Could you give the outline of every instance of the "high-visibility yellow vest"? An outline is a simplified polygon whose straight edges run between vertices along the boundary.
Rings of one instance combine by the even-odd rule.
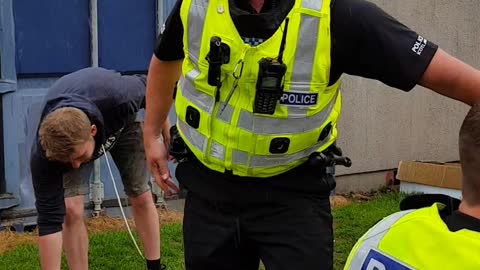
[[[396,270],[419,269],[425,270],[454,269],[469,270],[480,269],[480,233],[465,229],[454,232],[450,231],[440,216],[439,211],[445,206],[437,203],[430,207],[419,209],[398,212],[387,217],[370,229],[356,244],[350,254],[344,269],[349,270],[361,269]]]
[[[180,12],[184,33],[183,39],[185,56],[175,101],[176,113],[178,117],[177,125],[180,135],[193,153],[204,165],[213,170],[221,172],[227,170],[238,176],[270,177],[289,170],[306,161],[309,155],[317,151],[323,151],[335,141],[337,135],[336,124],[340,111],[341,99],[338,91],[340,80],[329,87],[330,61],[330,0],[297,0],[288,15],[289,19],[283,61],[287,67],[284,84],[284,93],[277,105],[274,115],[253,113],[253,107],[260,60],[264,58],[277,58],[286,21],[284,21],[274,35],[256,47],[244,43],[236,29],[230,15],[228,0],[183,0]],[[210,50],[210,41],[213,36],[220,37],[222,41],[230,47],[230,61],[221,67],[221,87],[219,91],[219,99],[216,100],[217,88],[207,83],[209,63],[205,59]],[[235,80],[233,75],[240,62],[243,62],[243,71],[237,87],[223,112],[220,111]],[[286,148],[280,153],[271,149],[273,140],[288,142],[280,146]]]

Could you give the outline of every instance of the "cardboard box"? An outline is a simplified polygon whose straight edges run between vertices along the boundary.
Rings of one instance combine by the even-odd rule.
[[[461,168],[459,163],[443,163],[419,161],[401,161],[398,168],[397,177],[401,182],[415,183],[417,184],[442,188],[449,189],[460,190],[461,188],[462,177]]]

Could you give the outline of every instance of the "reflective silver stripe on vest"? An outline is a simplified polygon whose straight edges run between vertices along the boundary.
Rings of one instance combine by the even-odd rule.
[[[216,118],[228,124],[230,124],[232,115],[233,113],[233,108],[231,105],[227,105],[223,111],[222,113],[222,110],[225,104],[224,102],[220,102],[219,104],[219,108],[221,108],[217,111]]]
[[[323,2],[322,0],[303,0],[302,3],[302,8],[312,9],[313,10],[320,11],[322,6]]]
[[[308,15],[302,14],[301,17],[300,27],[298,36],[292,73],[290,90],[295,91],[302,91],[309,92],[309,87],[301,87],[304,85],[310,84],[315,56],[315,53],[318,35],[319,22],[319,18]],[[321,0],[302,0],[302,8],[314,10],[320,12],[322,7],[323,1]],[[308,108],[294,107],[288,107],[288,114],[292,116],[305,116]]]
[[[214,141],[212,141],[210,149],[210,156],[211,156],[219,160],[224,161],[225,159],[225,147],[222,145]]]
[[[387,217],[381,221],[371,229],[363,239],[361,246],[357,250],[353,258],[352,259],[348,269],[351,270],[361,269],[362,266],[369,253],[371,249],[377,249],[380,242],[387,233],[392,226],[400,219],[415,210],[408,210],[395,213]]]
[[[302,14],[297,42],[291,81],[294,82],[301,82],[310,83],[312,73],[318,34],[319,22],[319,18],[308,15]],[[302,0],[302,8],[314,10],[320,12],[322,7],[322,0]]]
[[[186,79],[190,80],[188,81],[193,81],[200,75],[200,71],[195,68],[193,69],[186,74]]]
[[[290,155],[251,155],[248,163],[249,153],[238,150],[233,150],[232,155],[232,162],[235,164],[247,166],[250,168],[275,167],[276,166],[288,164],[309,156],[311,154],[316,151],[330,139],[331,133],[323,140],[316,144],[301,151]],[[195,129],[182,121],[178,121],[179,128],[187,141],[204,154],[206,153],[207,139]],[[210,155],[222,161],[225,159],[225,146],[213,141],[210,148]]]
[[[232,162],[233,164],[244,165],[246,166],[248,162],[248,158],[249,154],[246,152],[238,150],[233,150],[232,153]]]
[[[191,127],[187,124],[180,120],[178,122],[177,120],[178,126],[187,141],[192,144],[195,148],[203,153],[206,153],[207,141],[206,137],[201,134],[195,129]]]
[[[197,65],[200,52],[200,45],[202,41],[203,30],[204,26],[206,12],[208,5],[208,0],[191,0],[191,4],[189,10],[187,26],[188,30],[187,31],[188,51],[190,60]]]
[[[255,115],[244,110],[241,111],[237,127],[256,134],[268,135],[289,134],[295,134],[302,133],[316,129],[326,121],[330,115],[336,102],[338,95],[338,93],[326,106],[322,111],[310,117],[306,117],[296,118],[289,115],[289,118],[285,119],[281,119],[261,116],[259,115]]]
[[[324,140],[320,141],[316,144],[301,151],[293,154],[287,155],[274,155],[264,156],[252,155],[250,158],[249,167],[252,168],[273,167],[292,163],[307,157],[311,154],[315,152],[323,145],[330,140],[331,132]]]
[[[211,115],[213,110],[215,101],[213,97],[209,95],[196,90],[194,88],[193,84],[191,83],[199,74],[197,70],[193,69],[193,70],[189,72],[186,77],[189,79],[180,78],[180,89],[182,96],[197,107]]]

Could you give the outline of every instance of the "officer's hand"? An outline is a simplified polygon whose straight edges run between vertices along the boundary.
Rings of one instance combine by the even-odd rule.
[[[178,188],[173,182],[168,168],[167,159],[168,154],[166,146],[163,138],[159,138],[148,134],[144,134],[144,139],[145,151],[147,162],[148,167],[154,178],[157,185],[164,191],[166,195],[171,195],[172,191],[176,193],[180,191]]]

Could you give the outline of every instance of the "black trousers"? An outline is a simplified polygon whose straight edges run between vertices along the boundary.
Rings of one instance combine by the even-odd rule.
[[[302,174],[306,183],[313,180],[328,186],[321,192],[307,192],[293,191],[282,184],[282,189],[266,180],[248,181],[226,179],[224,175],[209,171],[199,165],[180,164],[177,170],[177,177],[188,190],[189,183],[194,188],[187,191],[183,228],[184,239],[185,265],[187,270],[208,269],[228,269],[257,270],[261,259],[267,270],[296,269],[306,270],[321,269],[329,270],[333,268],[333,240],[332,219],[329,198],[329,193],[332,183],[317,177],[324,177],[324,174],[315,174],[304,170],[282,176],[292,182],[302,183]],[[208,194],[216,189],[217,194]],[[226,198],[218,193],[226,193]],[[204,188],[198,188],[203,182]],[[210,185],[210,190],[204,187]]]

